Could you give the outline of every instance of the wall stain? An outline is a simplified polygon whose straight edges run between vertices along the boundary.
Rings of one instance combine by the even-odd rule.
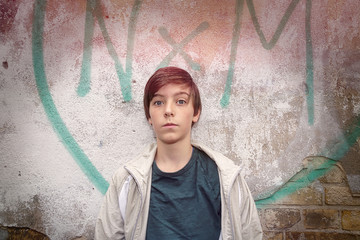
[[[3,60],[2,65],[4,69],[8,69],[8,62],[6,61],[4,61]]]
[[[11,134],[16,132],[16,129],[14,123],[7,121],[1,126],[0,127],[0,137],[2,137],[6,134]]]
[[[9,30],[10,31],[12,26],[18,9],[19,1],[17,0],[11,0],[9,1],[0,1],[0,31],[2,34],[6,34]]]
[[[34,195],[32,199],[24,202],[20,202],[15,205],[17,209],[13,210],[8,207],[5,209],[0,209],[1,222],[6,222],[8,225],[23,226],[27,228],[34,229],[38,231],[45,231],[45,227],[43,222],[43,218],[42,214],[43,210],[41,206],[40,200],[38,195]],[[26,234],[26,231],[23,231],[24,228],[13,227],[11,228],[7,228],[10,234]],[[6,192],[5,192],[1,200],[4,201]]]

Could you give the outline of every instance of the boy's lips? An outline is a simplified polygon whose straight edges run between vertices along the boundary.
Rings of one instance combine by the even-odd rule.
[[[174,127],[179,125],[172,123],[171,123],[167,123],[162,126],[164,127]]]

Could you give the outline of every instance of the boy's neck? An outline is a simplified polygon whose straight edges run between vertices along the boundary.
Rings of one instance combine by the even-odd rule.
[[[156,154],[155,159],[157,166],[161,171],[170,173],[171,172],[175,172],[181,170],[189,161],[191,157],[192,153],[192,146],[190,140],[186,140],[172,144],[168,144],[158,141]]]

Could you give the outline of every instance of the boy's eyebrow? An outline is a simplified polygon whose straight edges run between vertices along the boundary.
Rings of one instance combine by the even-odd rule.
[[[181,92],[175,93],[174,96],[176,96],[184,94],[188,96],[189,97],[190,97],[190,93],[182,91]],[[165,97],[165,96],[161,94],[155,93],[153,97]]]

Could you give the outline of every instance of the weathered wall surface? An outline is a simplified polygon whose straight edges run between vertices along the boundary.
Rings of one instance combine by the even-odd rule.
[[[259,212],[260,218],[264,232],[263,240],[277,240],[290,239],[299,240],[303,239],[350,240],[358,240],[360,236],[360,198],[352,196],[344,170],[339,162],[324,175],[305,187],[300,189],[293,193],[269,203],[264,206],[259,206]],[[325,158],[315,158],[313,159],[308,159],[311,164],[307,164],[304,169],[291,179],[286,185],[290,185],[298,181],[299,177],[305,174],[312,168],[316,168],[322,164]]]
[[[254,195],[260,202],[279,188],[284,198],[303,184],[280,188],[302,168],[303,159],[312,156],[323,156],[327,159],[319,169],[304,176],[310,182],[322,176],[338,161],[342,161],[353,193],[359,193],[360,171],[359,117],[360,107],[360,6],[358,0],[324,1],[298,0],[274,1],[239,0],[220,2],[216,0],[182,1],[175,0],[165,1],[146,0],[118,1],[17,1],[0,2],[0,48],[2,67],[0,65],[0,182],[0,224],[6,226],[26,226],[46,234],[52,239],[68,239],[80,236],[91,238],[96,216],[111,175],[122,162],[130,160],[148,143],[154,141],[154,136],[146,121],[142,107],[143,88],[148,78],[158,67],[172,65],[183,67],[192,74],[200,89],[204,108],[200,122],[193,128],[193,138],[222,152],[244,167],[244,174]]]

